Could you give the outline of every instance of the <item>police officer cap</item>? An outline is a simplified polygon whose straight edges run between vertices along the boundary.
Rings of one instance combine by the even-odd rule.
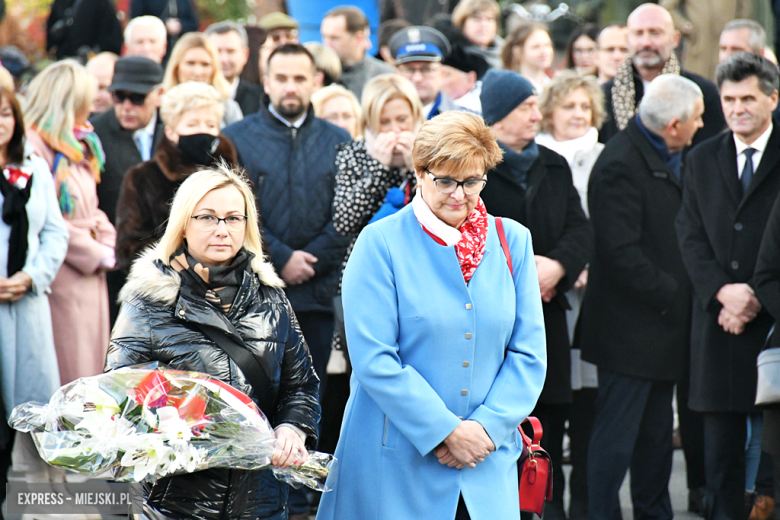
[[[450,45],[446,37],[438,30],[423,26],[412,26],[400,30],[390,39],[388,46],[397,64],[413,61],[442,61],[450,52]]]

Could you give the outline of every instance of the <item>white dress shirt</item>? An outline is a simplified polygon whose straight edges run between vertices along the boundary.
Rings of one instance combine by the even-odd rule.
[[[143,161],[147,161],[151,158],[154,139],[155,128],[157,120],[157,113],[155,111],[146,127],[134,131],[133,136],[134,141],[139,150]]]
[[[235,100],[240,79],[239,77],[236,77],[230,85],[229,88],[230,89],[229,98]]]
[[[766,149],[768,141],[773,129],[773,123],[770,122],[768,129],[751,144],[746,144],[738,139],[736,135],[733,136],[736,147],[737,157],[738,177],[742,179],[742,173],[744,169],[746,161],[746,156],[744,152],[747,148],[752,148],[756,150],[752,157],[754,175],[757,170],[765,149]]]

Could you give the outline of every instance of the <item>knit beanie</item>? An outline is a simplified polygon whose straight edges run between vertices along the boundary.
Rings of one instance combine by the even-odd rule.
[[[532,84],[520,74],[512,71],[492,69],[484,75],[480,98],[482,106],[482,115],[488,125],[492,125],[500,121],[529,97],[538,94]]]

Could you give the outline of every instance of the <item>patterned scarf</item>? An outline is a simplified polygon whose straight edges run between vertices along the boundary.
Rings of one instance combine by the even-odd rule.
[[[198,294],[215,307],[227,314],[230,310],[233,302],[243,281],[244,273],[250,271],[250,267],[254,254],[248,252],[242,247],[229,265],[218,267],[205,267],[190,255],[185,245],[182,245],[171,257],[170,265],[182,276],[182,283],[193,289]]]
[[[635,85],[634,70],[632,58],[628,58],[619,69],[615,77],[611,91],[612,104],[614,117],[617,126],[619,130],[625,129],[632,118],[636,115],[637,111],[636,89]],[[673,51],[671,55],[664,65],[661,74],[670,74],[679,75],[681,71],[681,65],[676,55]]]
[[[51,120],[41,128],[35,125],[30,126],[32,130],[39,134],[43,141],[56,152],[52,168],[61,212],[71,218],[75,211],[75,202],[68,190],[67,184],[63,182],[70,176],[71,166],[86,161],[97,183],[99,183],[105,166],[105,155],[100,141],[89,122],[84,126],[75,126],[71,135],[60,136],[59,146],[54,147],[51,132]]]
[[[453,244],[452,234],[460,233],[460,238],[454,245],[456,254],[465,282],[468,283],[479,265],[484,255],[488,226],[487,212],[483,200],[479,198],[476,206],[469,214],[465,222],[457,230],[438,219],[423,200],[422,195],[418,192],[413,202],[413,209],[422,229],[438,243],[445,246]]]

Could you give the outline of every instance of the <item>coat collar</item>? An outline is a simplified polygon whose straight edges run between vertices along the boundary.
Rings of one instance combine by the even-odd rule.
[[[135,261],[132,266],[126,283],[119,295],[119,302],[125,302],[135,297],[151,303],[167,306],[177,305],[181,288],[181,277],[174,269],[158,260],[155,248],[151,247],[143,252]],[[267,286],[278,288],[284,287],[284,283],[278,276],[274,270],[272,264],[260,256],[255,256],[251,264],[251,268],[261,283]]]
[[[172,182],[181,182],[198,169],[199,165],[196,164],[173,143],[163,136],[162,140],[156,150],[154,158],[166,178]],[[220,142],[213,156],[215,164],[223,159],[231,165],[236,165],[238,161],[235,149],[230,141],[224,135],[220,135]]]
[[[117,118],[113,108],[108,111],[106,115],[108,127],[115,135],[126,136],[127,139],[135,145],[133,137],[134,130],[128,130],[122,127]],[[153,144],[153,149],[157,149],[156,148],[164,137],[164,124],[157,109],[156,118],[156,123],[154,131]],[[138,152],[138,156],[140,157],[140,152]]]
[[[632,143],[636,146],[647,165],[652,175],[657,178],[666,179],[673,184],[679,189],[681,189],[681,185],[680,181],[653,147],[648,140],[642,133],[635,121],[632,118],[625,130]]]
[[[759,186],[775,168],[780,158],[780,132],[776,123],[770,136],[758,167],[750,184],[746,193],[745,193],[740,205],[744,203],[757,190]],[[736,146],[733,145],[735,157],[733,163],[736,168]],[[733,136],[731,136],[732,144],[733,144]]]

